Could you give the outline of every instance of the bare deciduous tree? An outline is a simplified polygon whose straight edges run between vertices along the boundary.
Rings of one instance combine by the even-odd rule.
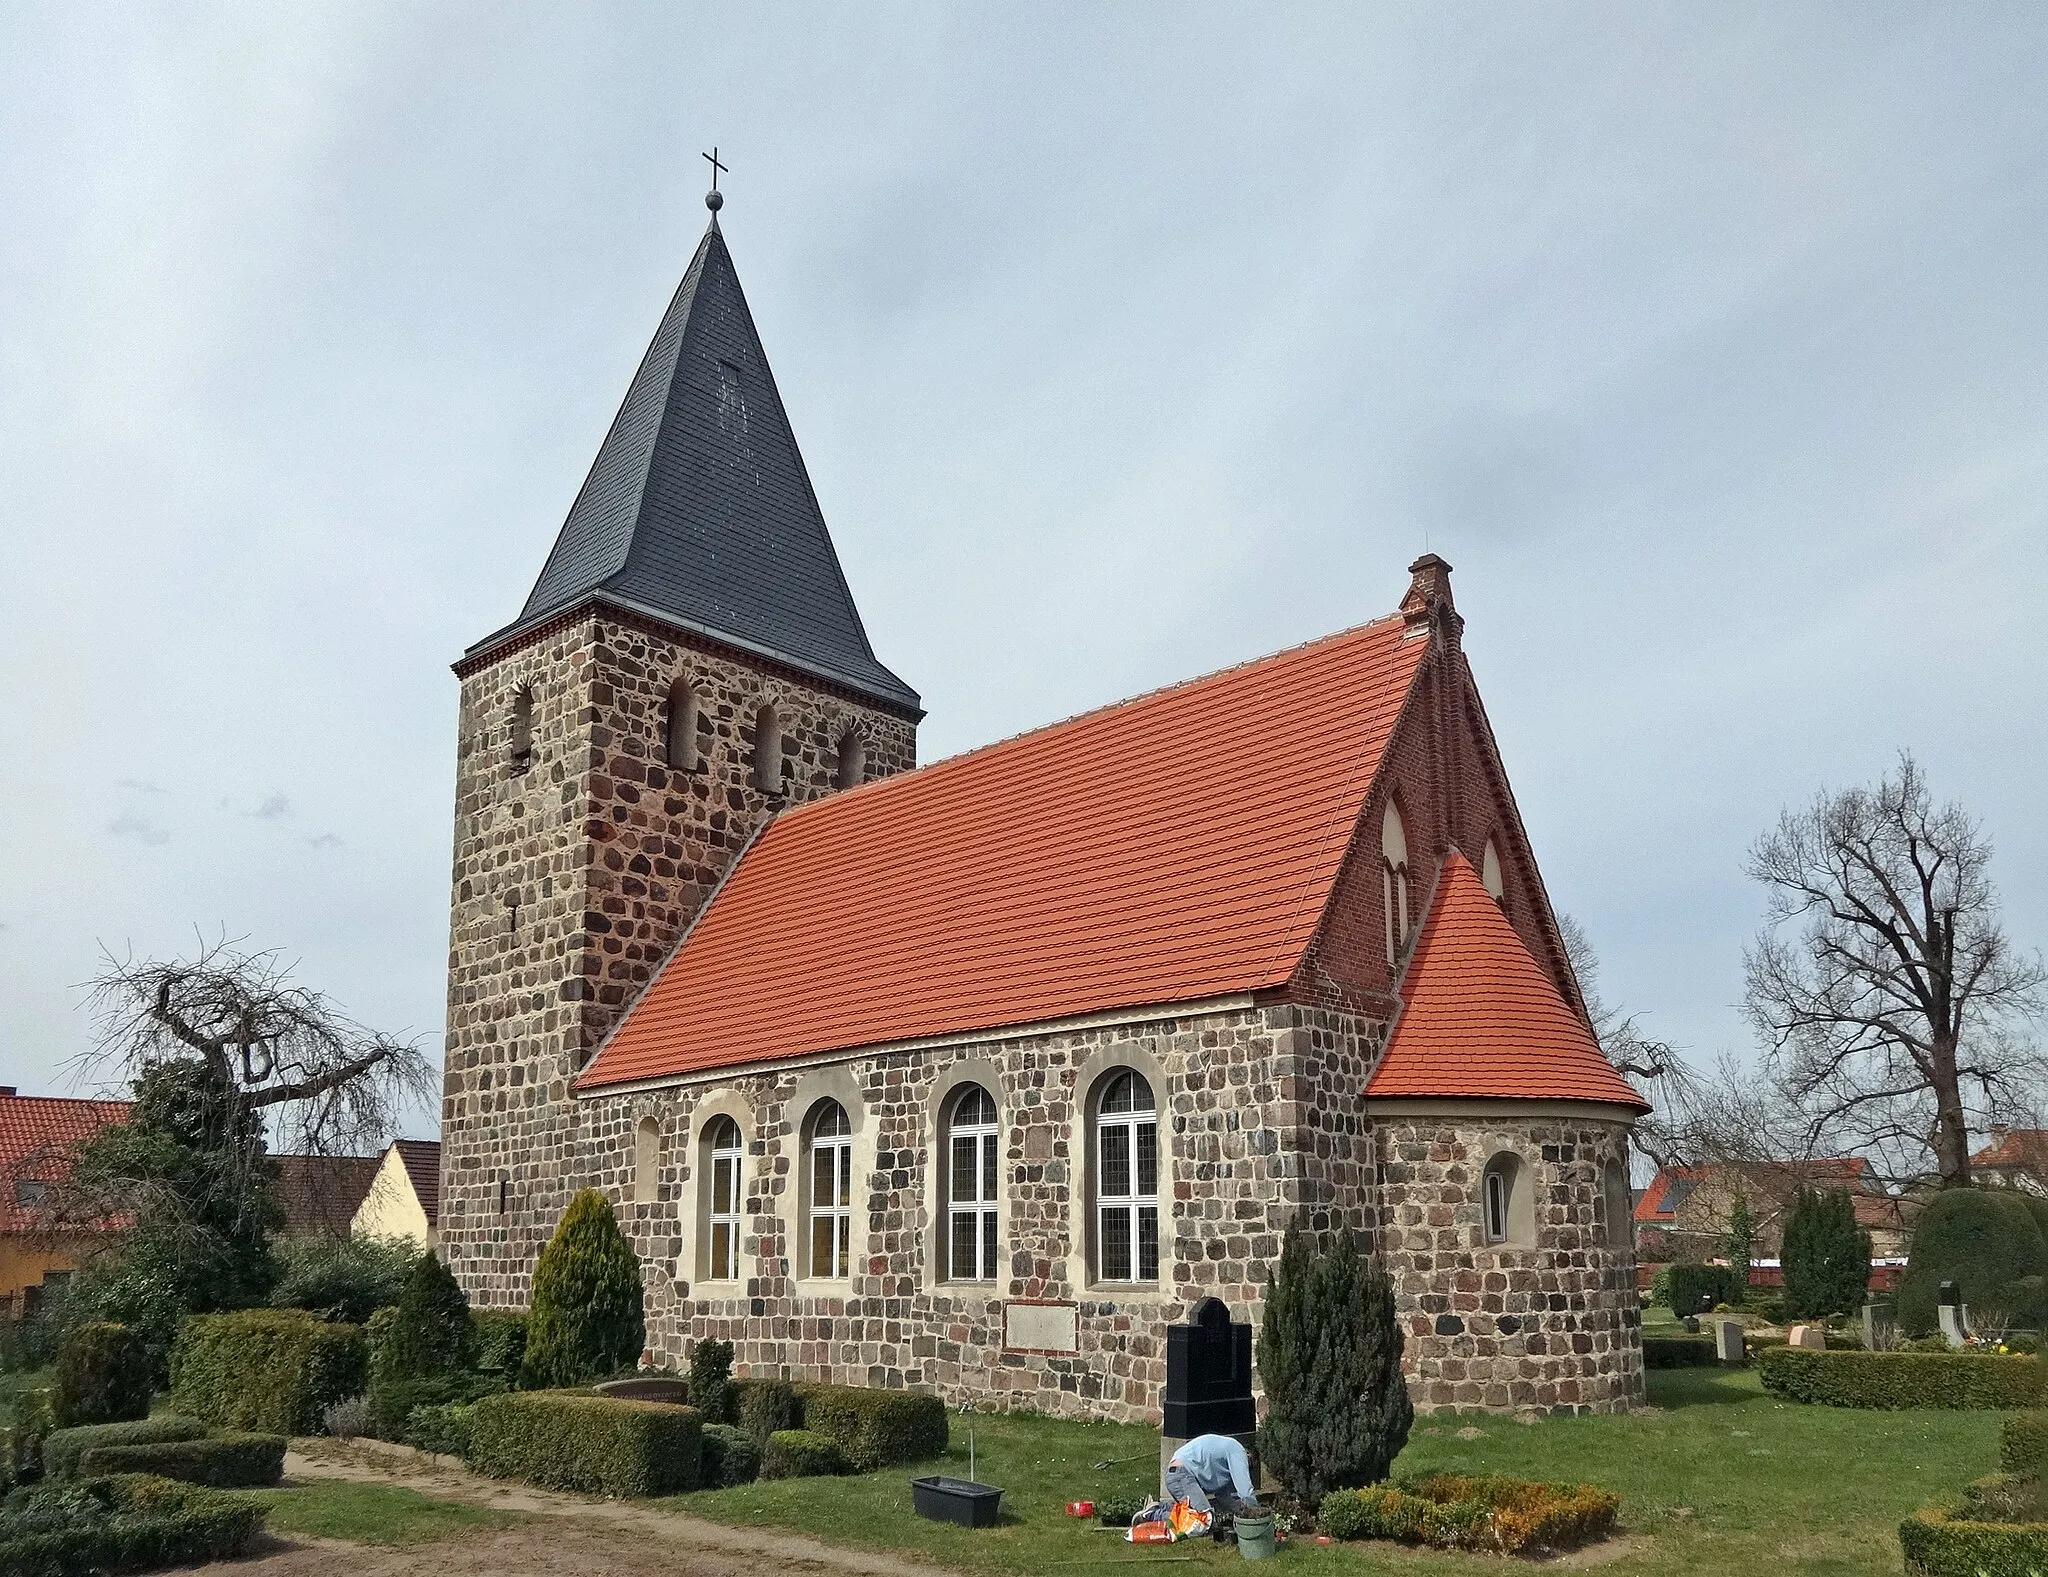
[[[107,955],[105,969],[90,985],[90,1006],[96,1019],[94,1045],[81,1059],[86,1072],[132,1078],[166,1062],[197,1059],[242,1106],[265,1111],[277,1150],[309,1155],[351,1155],[376,1149],[392,1136],[408,1103],[432,1100],[437,1092],[434,1068],[415,1042],[395,1039],[353,1022],[320,992],[292,983],[289,970],[275,951],[251,951],[223,939],[200,945],[196,958],[166,962]]]
[[[1866,1152],[1894,1177],[1924,1175],[1930,1157],[1945,1187],[1970,1182],[1970,1131],[2030,1121],[2048,1068],[2025,1028],[2042,1010],[2045,974],[2040,958],[2015,949],[2001,927],[1996,893],[1988,874],[1992,849],[1977,823],[1955,803],[1934,806],[1924,776],[1910,754],[1901,754],[1897,771],[1874,787],[1820,793],[1805,810],[1788,812],[1752,849],[1748,871],[1769,890],[1766,924],[1746,956],[1748,1018],[1767,1045],[1766,1068],[1801,1121],[1805,1153]]]

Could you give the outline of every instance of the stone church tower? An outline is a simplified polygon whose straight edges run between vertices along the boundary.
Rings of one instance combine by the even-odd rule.
[[[914,766],[919,696],[875,659],[834,550],[715,216],[659,326],[522,612],[462,656],[444,1095],[441,1233],[451,1270],[478,1304],[525,1305],[535,1257],[578,1184],[579,1110],[569,1084],[666,957],[750,841],[780,809]]]

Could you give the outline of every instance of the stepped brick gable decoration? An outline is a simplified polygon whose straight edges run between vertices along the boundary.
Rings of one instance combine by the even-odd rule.
[[[1599,1056],[1464,650],[1446,562],[1422,556],[1394,613],[1327,637],[917,769],[918,696],[873,655],[715,221],[668,310],[521,616],[463,656],[439,1233],[448,1264],[479,1306],[523,1306],[538,1252],[578,1188],[602,1189],[643,1267],[648,1348],[670,1363],[707,1337],[733,1343],[736,1373],[923,1390],[978,1405],[1156,1422],[1167,1399],[1169,1350],[1210,1299],[1253,1327],[1285,1229],[1351,1230],[1394,1275],[1416,1405],[1613,1411],[1643,1395],[1626,1187],[1627,1132],[1644,1104]]]

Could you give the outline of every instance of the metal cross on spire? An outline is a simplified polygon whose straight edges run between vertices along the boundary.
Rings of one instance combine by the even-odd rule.
[[[719,174],[730,169],[719,161],[716,144],[712,151],[701,155],[711,164],[713,171],[712,189],[706,196],[706,205],[715,216],[723,204],[723,199],[718,187]]]

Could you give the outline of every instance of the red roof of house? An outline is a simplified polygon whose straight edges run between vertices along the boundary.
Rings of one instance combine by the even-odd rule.
[[[441,1155],[442,1149],[439,1141],[398,1139],[393,1142],[429,1225],[437,1227],[440,1190]]]
[[[17,1202],[17,1182],[60,1183],[69,1177],[72,1148],[106,1124],[124,1120],[131,1104],[126,1101],[31,1097],[0,1093],[0,1231],[23,1231],[34,1225],[32,1211],[21,1209]]]
[[[787,1057],[1246,992],[1287,983],[1319,925],[1353,831],[1427,643],[1396,616],[792,810],[771,821],[578,1083],[585,1089]]]
[[[348,1236],[354,1216],[374,1182],[382,1158],[305,1155],[278,1155],[271,1157],[277,1169],[277,1196],[284,1215],[282,1230],[290,1235]]]
[[[1637,1202],[1633,1215],[1636,1222],[1653,1225],[1671,1222],[1688,1194],[1717,1171],[1734,1171],[1764,1194],[1787,1194],[1801,1187],[1846,1188],[1853,1193],[1858,1219],[1867,1225],[1879,1221],[1886,1196],[1868,1192],[1877,1185],[1867,1157],[1855,1156],[1712,1163],[1692,1167],[1670,1166],[1660,1168]],[[1872,1200],[1878,1208],[1866,1213],[1864,1200]]]
[[[1402,1005],[1385,1052],[1367,1085],[1370,1097],[1410,1096],[1602,1101],[1649,1111],[1648,1104],[1603,1057],[1584,1021],[1567,1005],[1550,976],[1539,966],[1466,858],[1455,850],[1447,857],[1418,942],[1399,986]]]
[[[1971,1165],[1980,1167],[2048,1172],[2048,1131],[2016,1129],[1995,1134],[1993,1143],[1971,1156]]]

